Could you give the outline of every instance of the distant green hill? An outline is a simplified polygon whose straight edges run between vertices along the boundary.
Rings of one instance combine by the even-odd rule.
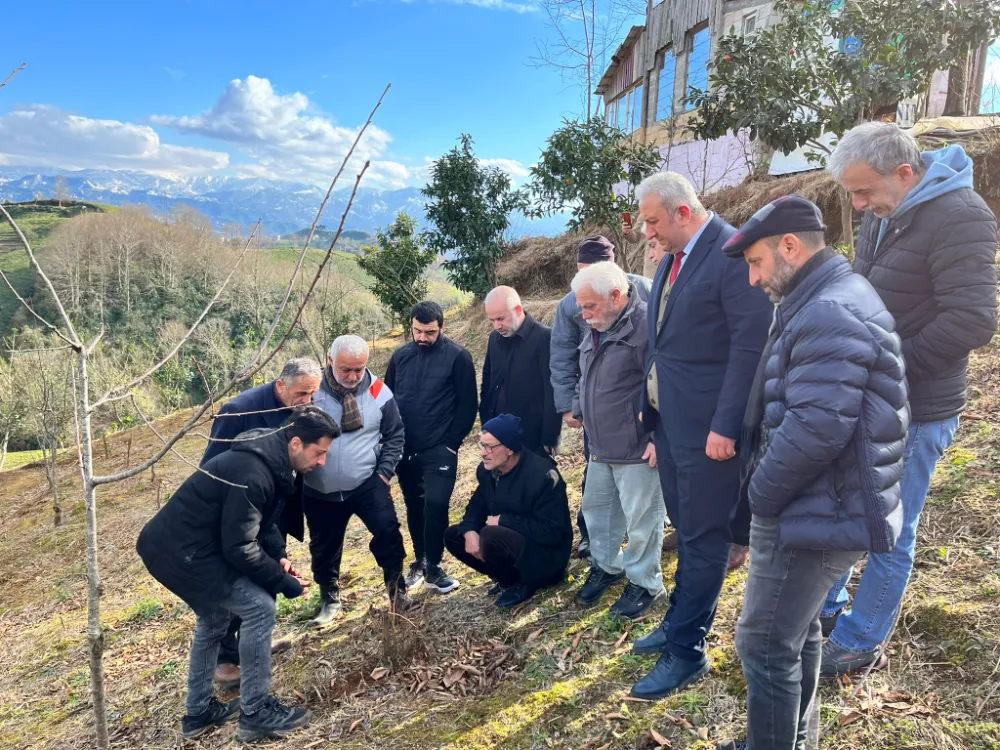
[[[62,201],[62,206],[56,201],[43,200],[35,202],[3,204],[25,234],[34,249],[43,255],[47,237],[55,227],[65,220],[87,212],[107,212],[115,208],[101,204],[77,201]],[[4,219],[0,218],[0,268],[21,296],[29,299],[35,292],[35,273],[30,267],[27,255],[13,229]],[[20,308],[20,304],[5,283],[0,282],[0,337],[5,336]]]
[[[338,250],[355,255],[361,254],[361,247],[374,243],[375,235],[359,230],[344,230],[336,243]],[[319,225],[310,243],[310,247],[325,249],[329,246],[335,235],[335,230],[330,229],[323,225]],[[301,246],[308,235],[310,228],[304,228],[296,232],[278,237],[279,243],[288,243]]]

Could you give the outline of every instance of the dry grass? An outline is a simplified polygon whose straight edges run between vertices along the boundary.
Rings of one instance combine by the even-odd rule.
[[[549,589],[514,614],[500,615],[485,594],[489,582],[451,563],[463,586],[447,597],[419,593],[420,609],[390,622],[380,575],[367,549],[367,531],[356,521],[349,527],[344,568],[344,614],[329,630],[315,631],[307,624],[314,602],[280,600],[277,636],[293,638],[295,646],[274,658],[275,690],[287,699],[308,703],[315,713],[312,726],[275,746],[286,748],[553,748],[653,749],[652,727],[679,749],[709,750],[717,739],[738,731],[744,721],[745,685],[732,641],[746,575],[742,570],[729,576],[710,643],[714,671],[710,678],[685,693],[654,704],[625,701],[629,687],[654,661],[630,654],[632,640],[653,628],[660,613],[634,626],[608,616],[605,609],[578,609],[572,599],[586,572],[585,563],[573,562],[565,584]],[[1000,520],[996,495],[1000,464],[1000,426],[969,417],[937,476],[925,516],[915,573],[890,653],[890,670],[875,674],[822,747],[870,750],[877,748],[1000,748],[1000,607]],[[61,467],[68,523],[52,529],[43,473],[36,467],[5,473],[0,513],[0,744],[2,750],[79,749],[92,747],[87,688],[82,508],[72,456]],[[183,748],[179,729],[193,614],[147,575],[133,549],[137,532],[155,510],[155,490],[148,474],[106,490],[99,497],[109,700],[115,748]],[[996,346],[975,359],[972,414],[993,419],[1000,354]],[[582,467],[578,433],[569,433],[560,462],[576,508]],[[470,442],[462,451],[452,516],[457,517],[471,492],[476,458]],[[457,338],[487,330],[481,312],[471,309],[448,321]],[[156,471],[169,493],[190,471],[172,457]],[[199,746],[212,749],[240,747],[231,726],[206,737]],[[847,687],[824,685],[824,718],[832,717]],[[124,438],[111,438],[112,453],[100,469],[124,465]],[[132,460],[151,451],[155,437],[133,433]],[[297,568],[308,570],[308,549],[293,543],[291,553]],[[203,442],[194,437],[181,444],[183,454],[199,457]],[[556,302],[531,301],[527,307],[544,319]],[[671,576],[676,558],[664,555],[665,574]]]

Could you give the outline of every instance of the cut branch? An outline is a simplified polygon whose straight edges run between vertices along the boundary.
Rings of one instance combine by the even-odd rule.
[[[6,86],[9,81],[11,80],[20,72],[26,67],[27,63],[23,63],[10,74],[0,85],[0,89]]]

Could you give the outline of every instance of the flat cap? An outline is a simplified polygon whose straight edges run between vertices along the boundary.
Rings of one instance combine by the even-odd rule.
[[[723,252],[729,257],[740,258],[748,248],[761,239],[793,233],[822,232],[826,230],[820,209],[812,202],[799,194],[791,194],[777,199],[758,210],[743,226],[740,230],[729,239],[723,247]]]

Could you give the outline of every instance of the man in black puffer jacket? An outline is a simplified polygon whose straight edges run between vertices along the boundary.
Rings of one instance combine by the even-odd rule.
[[[918,525],[936,463],[951,443],[967,401],[967,370],[970,351],[988,344],[997,329],[997,224],[994,215],[973,189],[972,162],[959,144],[922,154],[912,137],[892,123],[865,123],[842,137],[830,161],[830,172],[853,197],[855,209],[866,211],[857,240],[854,270],[869,280],[896,321],[906,367],[912,420],[907,440],[905,469],[900,487],[905,522],[894,551],[870,555],[850,610],[841,616],[850,600],[845,588],[852,571],[832,587],[823,610],[824,632],[831,636],[824,648],[822,674],[830,677],[864,668],[875,659],[881,644],[889,637],[913,567]]]
[[[412,592],[423,584],[441,593],[449,593],[460,584],[441,568],[444,546],[444,532],[448,526],[450,501],[457,475],[458,452],[475,421],[478,399],[475,368],[469,352],[443,334],[444,316],[442,308],[436,302],[424,301],[414,306],[411,313],[411,342],[396,350],[391,357],[384,380],[395,397],[405,430],[405,443],[402,458],[395,468],[406,505],[408,527],[415,556],[405,580],[407,591]]]
[[[828,588],[867,551],[887,553],[894,545],[903,521],[899,484],[909,415],[900,339],[894,332],[894,321],[867,280],[852,272],[847,260],[826,246],[820,209],[802,197],[792,194],[763,207],[723,248],[729,256],[747,258],[751,283],[766,290],[779,305],[748,402],[741,445],[750,468],[756,463],[748,488],[752,514],[749,576],[736,641],[748,685],[748,732],[744,747],[759,750],[795,750],[818,747],[817,738],[808,736],[819,715],[815,694],[819,676],[822,640],[819,614]]]
[[[303,582],[293,572],[275,521],[280,518],[284,499],[293,489],[295,472],[308,473],[325,462],[328,448],[341,431],[331,417],[316,407],[306,406],[275,430],[253,430],[241,434],[231,449],[207,461],[198,472],[189,477],[141,531],[136,549],[152,576],[192,607],[198,618],[191,651],[186,715],[182,723],[183,737],[191,739],[234,717],[237,709],[241,709],[239,736],[244,741],[281,736],[308,723],[309,711],[285,707],[270,694],[271,633],[275,624],[277,593],[294,599],[303,593]],[[213,697],[213,678],[219,647],[234,614],[242,619],[239,644],[241,666],[240,700],[225,705]]]

